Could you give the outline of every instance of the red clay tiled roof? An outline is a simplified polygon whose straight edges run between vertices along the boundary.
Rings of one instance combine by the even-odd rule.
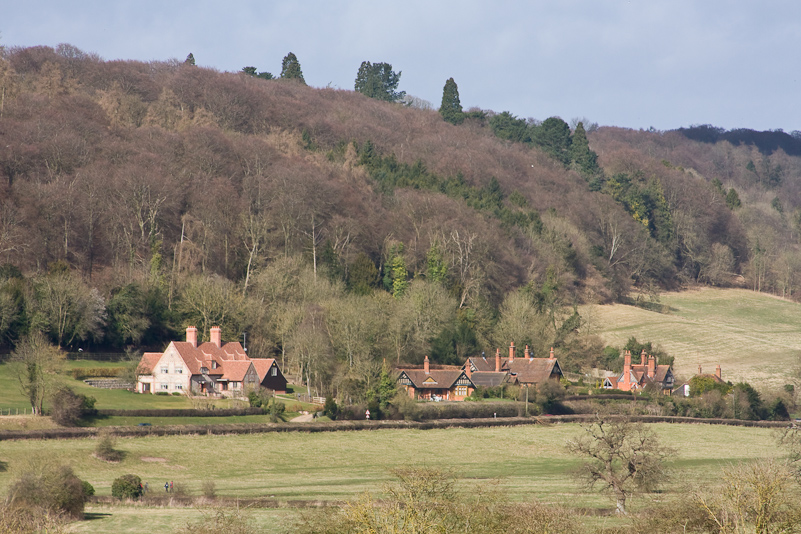
[[[144,353],[142,358],[137,368],[137,372],[140,374],[151,374],[153,371],[155,366],[162,357],[163,353]]]
[[[232,382],[239,382],[243,381],[248,371],[252,366],[252,362],[248,361],[238,361],[230,360],[225,362],[224,368],[224,372],[222,375],[222,379]]]
[[[255,358],[250,360],[254,367],[259,377],[259,382],[263,381],[276,359]]]

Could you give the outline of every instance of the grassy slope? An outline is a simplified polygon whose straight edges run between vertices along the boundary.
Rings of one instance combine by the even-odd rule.
[[[581,314],[590,320],[590,333],[598,334],[610,345],[621,346],[633,335],[641,342],[650,341],[660,345],[675,358],[675,370],[680,376],[689,377],[696,373],[699,363],[705,372],[713,372],[716,365],[721,364],[724,379],[736,382],[744,379],[758,387],[778,387],[791,382],[790,376],[798,366],[797,360],[801,350],[801,305],[776,297],[741,289],[706,289],[664,294],[659,302],[669,313],[659,313],[621,304],[606,306],[584,306]]]
[[[126,473],[137,473],[156,490],[168,479],[185,484],[191,493],[198,496],[203,478],[214,480],[220,495],[246,497],[270,496],[282,500],[348,500],[367,490],[378,490],[390,477],[387,470],[396,466],[434,466],[453,469],[466,485],[486,484],[488,479],[498,479],[514,501],[535,497],[546,502],[562,502],[570,506],[609,507],[609,502],[600,495],[580,492],[568,474],[577,461],[565,453],[564,442],[580,432],[577,424],[483,429],[413,430],[387,430],[312,434],[294,433],[233,436],[187,436],[168,438],[132,438],[119,440],[117,447],[129,453],[121,464],[109,464],[93,458],[94,440],[37,441],[35,450],[73,465],[77,474],[93,483],[99,495],[109,495],[112,479]],[[723,464],[743,460],[780,455],[769,429],[697,425],[659,424],[652,426],[665,443],[680,451],[672,466],[681,472],[676,481],[691,483],[713,478]],[[81,532],[133,532],[137,525],[128,508],[92,509],[112,515],[78,525]],[[30,454],[31,442],[2,442],[0,460],[7,462],[11,472],[19,459]],[[186,523],[186,515],[179,511],[149,509],[147,515],[176,527]],[[12,473],[0,471],[0,493],[4,492]],[[258,511],[259,518],[274,513]]]

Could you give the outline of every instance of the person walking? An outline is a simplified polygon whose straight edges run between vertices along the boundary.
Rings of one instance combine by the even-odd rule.
[[[165,492],[169,492],[170,487],[170,483],[169,482],[165,482],[164,489],[165,487]]]

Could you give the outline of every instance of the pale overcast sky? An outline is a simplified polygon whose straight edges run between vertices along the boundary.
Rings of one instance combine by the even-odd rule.
[[[0,0],[0,44],[10,47],[68,43],[106,59],[165,60],[193,53],[199,66],[234,72],[247,65],[278,75],[282,59],[290,50],[298,56],[307,84],[351,89],[361,61],[388,62],[402,75],[399,88],[439,106],[445,79],[455,77],[464,109],[474,106],[536,119],[585,117],[602,125],[665,129],[708,123],[727,128],[801,130],[801,107],[798,102],[801,67],[801,0],[685,0],[419,1],[337,0],[279,1],[255,0],[201,1],[141,0]]]

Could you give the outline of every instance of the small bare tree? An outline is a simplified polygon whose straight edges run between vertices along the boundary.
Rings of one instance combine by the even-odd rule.
[[[637,492],[653,491],[667,480],[664,463],[665,459],[675,454],[674,450],[661,444],[654,432],[641,423],[633,423],[626,419],[618,419],[610,420],[598,415],[594,423],[582,425],[583,433],[574,439],[567,442],[568,451],[586,459],[576,473],[578,478],[589,488],[600,486],[602,490],[611,493],[616,503],[617,512],[625,515],[627,499]]]

